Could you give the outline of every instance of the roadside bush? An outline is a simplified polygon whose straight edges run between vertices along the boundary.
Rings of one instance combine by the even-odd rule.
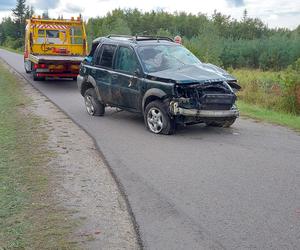
[[[13,49],[22,51],[24,42],[22,38],[15,39],[11,37],[7,37],[4,43],[3,42],[3,46]]]
[[[284,83],[283,86],[283,107],[288,111],[295,114],[300,114],[300,58],[298,58],[298,60],[287,68],[283,73],[282,75],[282,79]]]
[[[277,72],[256,70],[243,69],[229,70],[239,80],[239,84],[242,86],[242,90],[238,93],[238,97],[246,103],[253,104],[269,109],[294,114],[300,114],[300,57],[295,63],[291,65],[284,71]]]
[[[281,104],[280,106],[282,96],[281,85],[282,85],[280,76],[280,72],[264,72],[260,70],[252,70],[240,69],[238,70],[233,70],[232,74],[239,80],[239,84],[242,86],[242,90],[238,94],[239,98],[247,103],[258,105],[270,109],[277,110],[277,111],[281,110]]]

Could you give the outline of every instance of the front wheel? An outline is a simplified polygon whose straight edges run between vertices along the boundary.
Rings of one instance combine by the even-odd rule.
[[[144,114],[144,118],[146,126],[150,131],[156,134],[173,134],[175,131],[175,121],[169,116],[167,112],[167,108],[165,106],[161,101],[157,100],[152,102],[147,105]]]
[[[94,116],[103,116],[105,112],[105,105],[98,100],[95,89],[91,88],[87,90],[84,95],[84,98],[86,109],[89,115]]]

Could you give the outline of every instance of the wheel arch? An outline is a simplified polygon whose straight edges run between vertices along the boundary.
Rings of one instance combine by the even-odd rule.
[[[151,102],[156,100],[160,100],[167,96],[167,95],[163,90],[155,88],[154,88],[147,90],[143,97],[142,102],[142,111],[144,112],[145,109],[147,105]]]
[[[82,96],[84,96],[85,92],[90,88],[94,88],[98,99],[102,102],[102,99],[98,88],[96,84],[96,82],[94,78],[90,76],[89,75],[86,79],[81,85],[80,91]]]

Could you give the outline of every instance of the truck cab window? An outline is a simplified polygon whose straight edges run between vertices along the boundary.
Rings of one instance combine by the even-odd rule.
[[[46,30],[46,34],[47,38],[59,38],[59,31],[57,30]]]
[[[36,42],[37,44],[41,44],[45,43],[45,30],[43,29],[39,29],[38,32],[38,34]]]
[[[42,29],[38,30],[38,37],[44,37],[45,35],[45,30],[40,30]]]
[[[82,39],[82,31],[81,27],[74,26],[70,28],[70,32],[71,44],[82,44],[83,40]]]

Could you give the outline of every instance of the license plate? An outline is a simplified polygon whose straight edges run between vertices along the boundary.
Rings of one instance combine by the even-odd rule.
[[[36,72],[49,72],[49,71],[48,67],[47,69],[38,68],[37,70],[36,68]]]

